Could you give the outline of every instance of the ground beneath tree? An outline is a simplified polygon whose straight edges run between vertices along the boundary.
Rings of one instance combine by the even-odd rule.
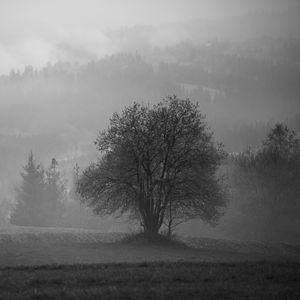
[[[0,230],[0,267],[8,266],[58,264],[86,264],[109,263],[127,263],[162,261],[216,262],[241,261],[257,261],[261,260],[278,261],[300,261],[300,247],[296,245],[278,244],[266,244],[255,242],[246,242],[216,239],[184,237],[180,239],[188,246],[177,245],[142,243],[129,243],[121,240],[127,235],[123,233],[102,233],[97,231],[89,230],[50,228],[11,227],[9,228]]]

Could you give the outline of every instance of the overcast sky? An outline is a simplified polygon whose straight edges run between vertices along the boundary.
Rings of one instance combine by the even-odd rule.
[[[268,10],[284,10],[292,3],[300,2],[296,0],[176,0],[0,0],[0,74],[6,73],[12,68],[23,68],[27,63],[39,67],[50,61],[54,61],[60,58],[58,54],[57,46],[64,42],[76,45],[86,45],[87,49],[96,48],[100,56],[114,51],[102,30],[109,28],[117,28],[121,26],[132,26],[137,24],[154,25],[173,22],[183,22],[187,20],[200,18],[215,19],[252,12],[256,12]]]

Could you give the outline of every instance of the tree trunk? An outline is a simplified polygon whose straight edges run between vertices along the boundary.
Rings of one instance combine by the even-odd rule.
[[[170,238],[172,234],[172,221],[171,219],[168,223],[168,229],[167,236]]]
[[[158,220],[156,220],[155,216],[146,216],[144,219],[144,232],[148,239],[154,239],[158,236],[159,228]]]
[[[167,233],[169,238],[171,237],[172,231],[172,221],[173,223],[172,214],[172,203],[170,200],[169,207],[169,216],[168,229],[168,233]]]

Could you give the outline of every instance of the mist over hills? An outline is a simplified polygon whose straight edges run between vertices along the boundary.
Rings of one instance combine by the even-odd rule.
[[[56,24],[51,20],[42,22],[40,15],[34,16],[33,20],[37,18],[38,24],[33,21],[23,19],[18,16],[14,16],[13,11],[11,17],[15,24],[10,26],[4,15],[2,19],[3,26],[0,30],[1,35],[0,46],[0,74],[8,73],[10,69],[23,69],[26,65],[30,64],[37,68],[43,68],[48,62],[66,61],[70,62],[87,63],[92,60],[102,59],[106,55],[110,55],[121,52],[133,52],[137,51],[143,55],[147,55],[155,48],[163,48],[185,42],[196,44],[208,42],[212,39],[238,41],[244,41],[256,39],[262,37],[287,38],[299,39],[300,17],[300,8],[299,3],[285,0],[285,4],[280,6],[274,0],[271,7],[269,1],[262,2],[255,10],[255,5],[245,5],[244,10],[232,9],[230,14],[225,12],[230,11],[229,6],[221,13],[220,7],[215,9],[215,15],[219,11],[220,16],[209,15],[205,18],[206,5],[201,5],[201,0],[197,6],[198,16],[182,13],[182,18],[173,21],[169,16],[172,12],[177,14],[176,5],[165,11],[165,19],[157,22],[154,15],[152,22],[143,23],[135,17],[136,23],[126,22],[117,26],[105,26],[98,24],[96,19],[90,24],[87,20],[86,11],[83,10],[82,22],[79,26],[73,23],[79,19],[72,16],[67,27],[64,20],[59,15]],[[4,30],[8,25],[11,29],[9,34]],[[241,4],[232,5],[232,8],[241,6]],[[40,7],[36,9],[38,14]],[[95,16],[91,16],[92,21]],[[184,7],[188,7],[187,3]]]
[[[198,101],[209,122],[216,122],[228,120],[242,123],[267,122],[276,119],[284,120],[293,117],[297,113],[300,90],[297,79],[300,75],[299,65],[300,53],[298,40],[266,38],[243,42],[220,41],[216,39],[197,45],[186,42],[163,48],[155,49],[143,56],[138,53],[123,52],[83,64],[64,62],[51,63],[38,70],[29,65],[22,72],[13,70],[8,75],[0,76],[1,109],[1,132],[13,133],[36,134],[61,131],[67,126],[88,130],[98,130],[106,125],[111,114],[134,101],[142,101],[152,103],[170,94],[174,94]],[[13,118],[7,114],[9,110],[13,112]]]

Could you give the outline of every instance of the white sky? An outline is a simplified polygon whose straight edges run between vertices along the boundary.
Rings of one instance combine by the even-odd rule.
[[[104,54],[112,50],[107,42],[107,38],[101,31],[107,28],[116,28],[122,26],[131,26],[139,24],[155,25],[172,22],[181,22],[191,19],[200,18],[211,19],[241,14],[251,11],[258,11],[277,8],[284,9],[291,2],[297,3],[297,0],[167,0],[0,0],[0,74],[8,72],[12,68],[23,68],[27,63],[39,67],[50,61],[57,61],[57,52],[56,45],[63,42],[71,42],[76,45],[87,45],[87,49],[95,48]]]

